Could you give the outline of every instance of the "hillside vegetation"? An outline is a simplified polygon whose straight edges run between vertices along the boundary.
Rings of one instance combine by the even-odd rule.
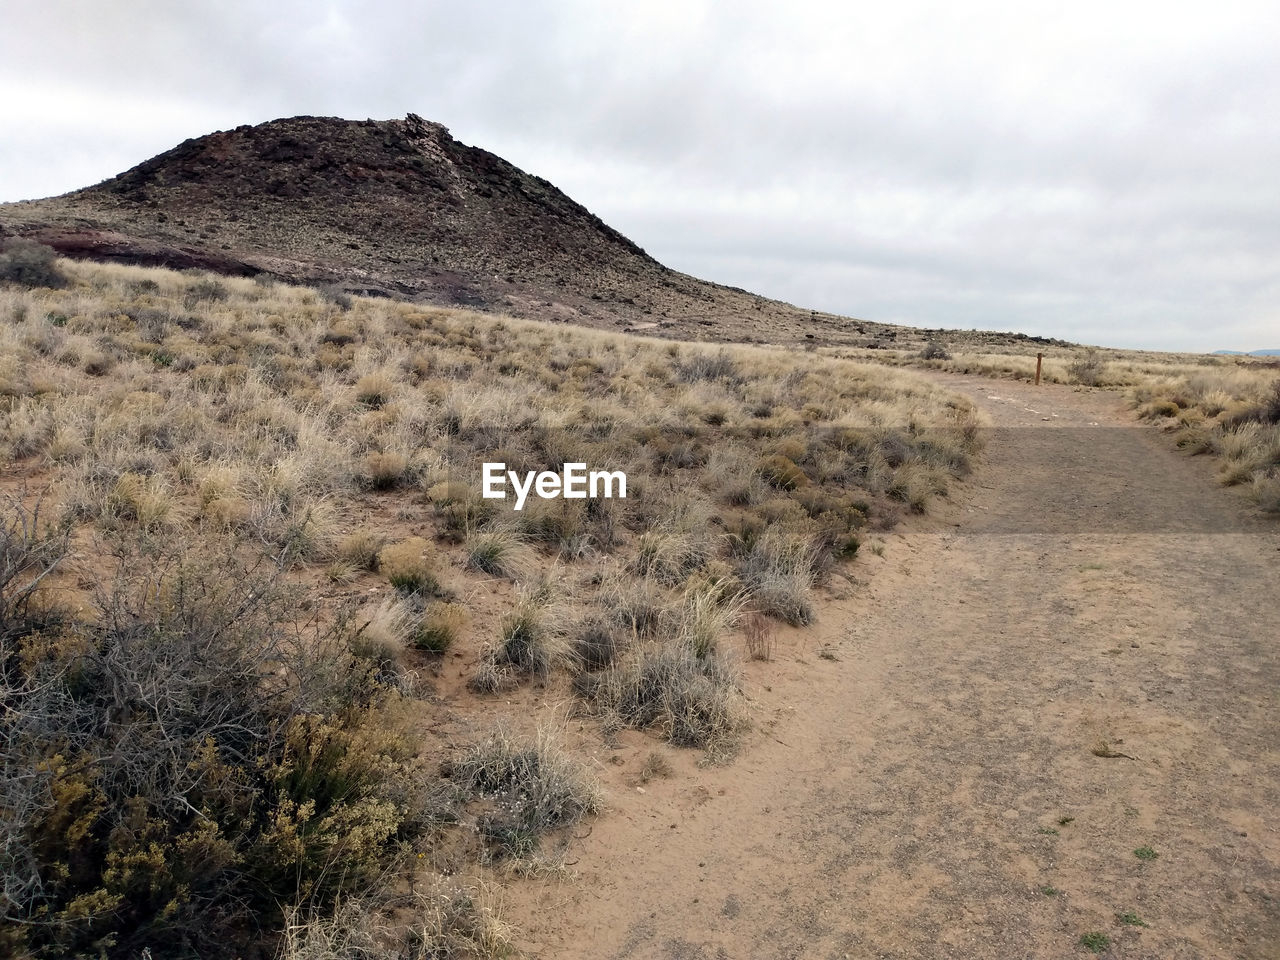
[[[737,750],[750,721],[739,681],[739,649],[753,655],[772,620],[802,626],[820,615],[821,583],[853,561],[865,532],[927,508],[967,466],[978,442],[974,409],[908,373],[801,352],[683,345],[249,280],[57,261],[61,286],[0,287],[0,452],[7,503],[0,547],[0,730],[5,782],[0,944],[17,957],[244,955],[251,945],[277,944],[285,957],[501,955],[509,939],[477,864],[539,868],[549,838],[601,809],[599,790],[536,703],[570,701],[604,738],[627,726],[722,761]],[[556,470],[569,461],[627,473],[627,499],[533,500],[521,511],[481,496],[480,464],[488,460],[520,470]],[[452,709],[470,711],[472,736],[457,740],[436,721]],[[451,686],[443,657],[465,668],[467,683]]]

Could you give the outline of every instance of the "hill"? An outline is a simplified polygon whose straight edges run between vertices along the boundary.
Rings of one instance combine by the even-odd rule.
[[[412,116],[386,121],[299,117],[232,129],[189,140],[100,184],[54,198],[0,205],[0,236],[24,235],[48,244],[65,256],[141,265],[208,268],[227,275],[268,275],[290,282],[339,285],[349,292],[382,294],[415,301],[692,340],[791,343],[808,341],[864,347],[920,344],[930,332],[862,321],[800,308],[673,271],[548,182],[482,149],[459,143],[444,126]],[[997,342],[1028,340],[1024,335],[975,335]]]

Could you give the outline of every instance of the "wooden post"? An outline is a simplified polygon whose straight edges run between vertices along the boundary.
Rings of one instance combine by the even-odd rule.
[[[1037,353],[1037,362],[1035,378],[1035,384],[1036,386],[1040,385],[1041,379],[1041,374],[1043,355],[1042,353]]]

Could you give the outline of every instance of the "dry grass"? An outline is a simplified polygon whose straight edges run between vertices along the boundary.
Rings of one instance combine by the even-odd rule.
[[[1141,417],[1154,421],[1171,434],[1177,445],[1192,455],[1208,454],[1219,458],[1219,479],[1224,485],[1245,487],[1260,508],[1269,513],[1280,513],[1280,370],[1259,364],[1239,363],[1212,370],[1172,370],[1163,376],[1154,376],[1130,389],[1130,396]]]
[[[1224,355],[1170,354],[1029,343],[979,352],[962,337],[946,356],[898,350],[836,350],[833,355],[874,360],[892,366],[911,366],[998,378],[1031,381],[1035,375],[1037,351],[1043,353],[1042,382],[1112,389],[1126,393],[1140,418],[1155,423],[1171,434],[1177,446],[1192,455],[1208,454],[1220,459],[1219,477],[1224,485],[1242,487],[1265,512],[1280,512],[1280,367],[1274,360]],[[931,492],[917,483],[914,492],[907,487],[908,478],[901,470],[893,482],[900,496],[914,508],[927,502]]]
[[[341,902],[327,915],[295,907],[287,911],[277,960],[396,960],[406,957],[464,957],[473,960],[497,960],[515,955],[514,933],[502,917],[500,892],[494,884],[483,881],[465,882],[441,876],[430,879],[423,890],[415,892],[393,913],[385,903],[349,899]]]
[[[466,794],[481,803],[482,809],[476,824],[496,855],[528,860],[536,852],[541,837],[549,831],[573,824],[584,816],[599,812],[603,802],[599,787],[585,767],[565,752],[558,731],[545,723],[534,738],[520,737],[501,727],[466,752],[454,767],[452,775]]]
[[[373,299],[324,297],[309,289],[157,270],[58,261],[67,283],[59,288],[0,287],[0,466],[31,491],[47,490],[46,508],[68,526],[73,547],[67,580],[44,585],[53,593],[85,579],[122,543],[142,552],[180,542],[196,554],[239,556],[296,585],[315,624],[349,624],[350,647],[370,683],[393,687],[405,719],[425,713],[403,668],[407,647],[460,658],[477,693],[508,691],[530,676],[561,697],[571,679],[608,726],[650,728],[673,744],[729,755],[745,729],[744,701],[725,639],[745,608],[797,624],[815,616],[814,589],[831,565],[849,561],[864,527],[891,523],[903,499],[924,510],[975,452],[973,409],[909,373],[812,354],[743,346],[710,348]],[[490,821],[492,839],[522,853],[540,830],[594,811],[599,797],[570,774],[563,748],[512,738],[512,751],[490,742],[463,764],[469,784],[507,795],[519,818]],[[627,499],[532,502],[524,512],[480,496],[480,463],[499,460],[521,471],[578,462],[628,475]],[[332,916],[293,912],[282,929],[287,957],[361,956],[386,944],[381,894],[355,889]],[[476,911],[434,902],[417,935],[424,950],[499,955],[504,933],[496,920],[457,932]],[[371,923],[362,942],[356,912]]]
[[[746,618],[743,628],[743,633],[746,652],[749,659],[760,661],[767,661],[772,660],[777,634],[777,630],[769,620],[756,612]]]

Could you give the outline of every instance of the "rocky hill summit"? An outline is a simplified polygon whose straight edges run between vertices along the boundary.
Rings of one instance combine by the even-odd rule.
[[[97,185],[52,198],[0,205],[0,237],[22,235],[47,243],[66,256],[181,268],[198,267],[239,275],[269,274],[292,282],[339,285],[347,290],[683,339],[890,346],[917,339],[926,333],[807,310],[672,271],[551,184],[482,149],[457,142],[444,126],[411,114],[403,119],[380,121],[301,116],[218,132],[190,140]]]

